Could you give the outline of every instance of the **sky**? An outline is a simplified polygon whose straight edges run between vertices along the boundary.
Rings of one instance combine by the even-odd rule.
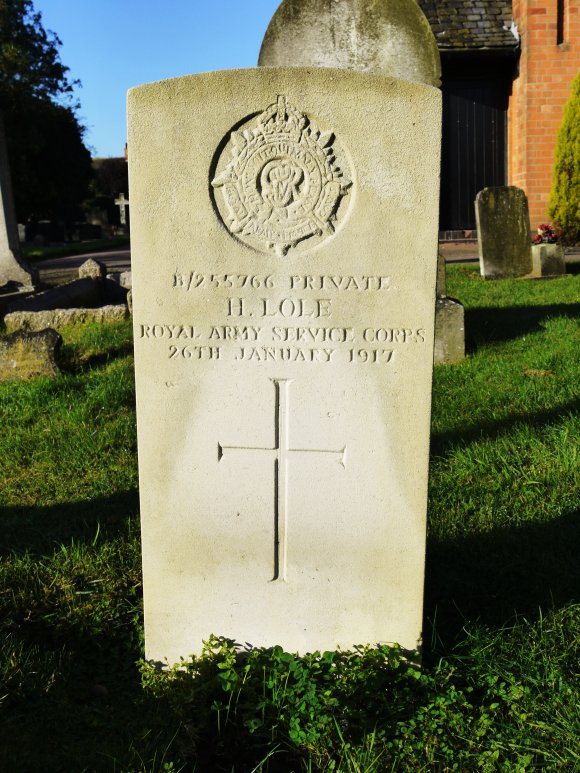
[[[44,29],[54,31],[61,40],[60,59],[70,69],[69,78],[81,80],[82,86],[74,92],[80,102],[79,119],[86,128],[85,143],[94,157],[122,156],[126,140],[126,93],[129,88],[149,82],[178,76],[214,70],[256,66],[262,37],[281,0],[33,0],[35,10],[41,12]]]

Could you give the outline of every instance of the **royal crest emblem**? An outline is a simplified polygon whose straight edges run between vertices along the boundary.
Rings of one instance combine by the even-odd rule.
[[[218,160],[215,176],[211,184],[216,191],[215,200],[220,216],[230,232],[246,244],[263,251],[284,255],[299,245],[303,248],[314,246],[332,234],[345,211],[344,202],[352,182],[345,174],[346,156],[337,144],[333,132],[321,132],[308,117],[289,104],[284,96],[279,96],[276,103],[232,133]]]

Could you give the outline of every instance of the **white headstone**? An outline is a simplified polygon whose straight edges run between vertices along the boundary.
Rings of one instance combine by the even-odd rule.
[[[211,633],[258,645],[278,645],[301,652],[363,643],[396,642],[409,649],[419,646],[421,632],[437,242],[441,97],[434,87],[344,70],[263,69],[210,73],[141,86],[129,93],[129,129],[134,317],[144,584],[146,653],[149,659],[172,662],[199,650]]]

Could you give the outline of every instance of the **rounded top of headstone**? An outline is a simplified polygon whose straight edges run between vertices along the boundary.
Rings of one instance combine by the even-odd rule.
[[[428,21],[416,0],[331,0],[323,3],[319,0],[284,0],[276,11],[265,34],[258,61],[259,66],[329,67],[372,72],[439,87],[441,74],[440,58],[435,38]]]

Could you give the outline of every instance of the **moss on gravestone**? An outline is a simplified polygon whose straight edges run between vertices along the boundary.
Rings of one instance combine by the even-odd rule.
[[[54,330],[49,328],[41,331],[33,332],[22,330],[0,338],[0,380],[27,380],[41,376],[54,376],[60,373],[56,360],[56,354],[62,343],[62,337]]]

